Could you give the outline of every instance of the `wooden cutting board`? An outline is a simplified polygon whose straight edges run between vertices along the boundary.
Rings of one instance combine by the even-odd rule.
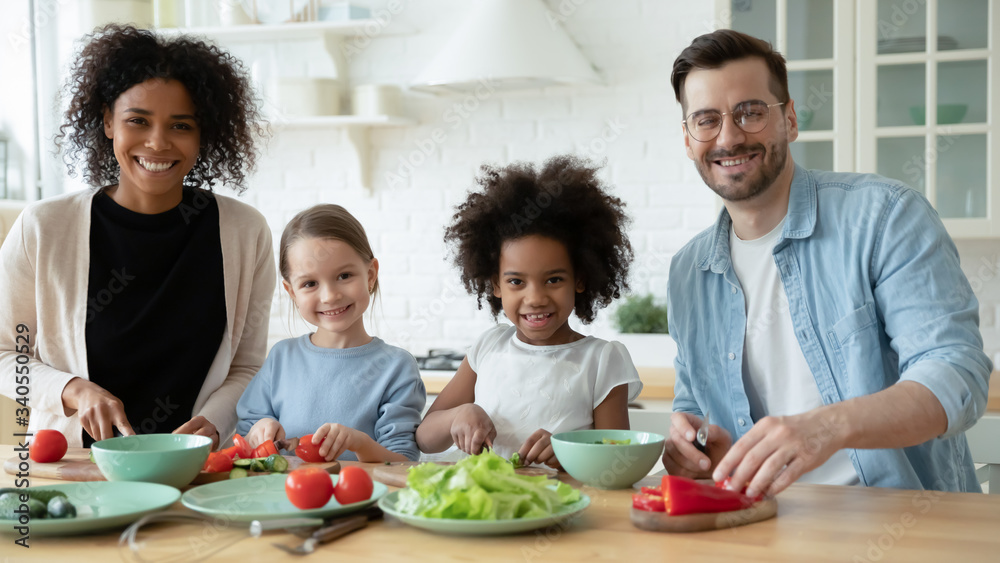
[[[41,463],[29,461],[29,472],[31,477],[72,481],[102,481],[106,480],[96,464],[89,460],[90,449],[86,448],[70,448],[61,461],[50,463]],[[306,463],[296,456],[284,456],[289,462],[288,471],[304,466],[314,466],[321,467],[332,474],[338,473],[341,465],[336,461],[324,463]],[[210,473],[201,472],[192,482],[192,486],[228,479],[228,472]],[[19,465],[22,461],[17,457],[12,457],[4,463],[3,468],[6,473],[16,475],[19,471]]]
[[[746,509],[721,513],[699,514],[693,514],[677,516],[670,516],[665,513],[647,511],[631,508],[631,521],[633,525],[643,530],[672,533],[704,531],[731,528],[765,520],[774,517],[777,512],[777,500],[772,498],[760,501]]]
[[[418,465],[423,462],[393,462],[389,465],[381,465],[374,468],[372,472],[373,479],[389,486],[402,488],[406,486],[406,482],[409,468]],[[538,467],[527,467],[514,470],[517,474],[534,476],[535,475],[542,475],[554,477],[558,474],[555,470]],[[442,465],[453,465],[455,462],[433,462]]]

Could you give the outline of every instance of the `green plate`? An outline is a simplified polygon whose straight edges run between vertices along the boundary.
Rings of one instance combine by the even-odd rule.
[[[155,483],[93,481],[34,487],[29,490],[55,490],[64,492],[77,511],[76,518],[56,519],[31,519],[28,524],[30,535],[68,535],[81,534],[116,528],[122,528],[149,513],[164,509],[176,502],[181,495],[177,488]],[[19,534],[13,527],[21,525],[16,521],[0,519],[0,533]]]
[[[590,498],[582,492],[580,500],[565,506],[557,513],[548,517],[525,519],[491,520],[475,520],[428,518],[401,513],[396,510],[399,490],[387,495],[379,501],[379,507],[386,513],[409,525],[440,533],[462,535],[499,535],[514,534],[552,526],[568,520],[583,511],[590,503]]]
[[[342,506],[333,496],[325,506],[315,509],[303,510],[296,507],[288,500],[285,490],[286,474],[273,474],[221,481],[192,488],[183,494],[181,499],[184,506],[202,513],[215,516],[223,516],[235,521],[246,521],[281,518],[324,518],[354,512],[365,508],[379,500],[388,490],[384,484],[375,481],[371,499]],[[338,482],[339,475],[331,475],[334,485]]]

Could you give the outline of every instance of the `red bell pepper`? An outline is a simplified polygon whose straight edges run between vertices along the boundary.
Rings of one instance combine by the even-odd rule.
[[[661,487],[642,487],[641,493],[633,494],[633,507],[637,509],[656,512],[665,512],[671,515],[678,515],[698,513],[713,513],[744,509],[756,502],[762,497],[751,498],[742,493],[726,490],[727,482],[719,482],[713,486],[699,483],[691,479],[675,476],[663,476]]]
[[[237,455],[242,459],[249,459],[253,457],[253,450],[243,436],[236,434],[233,439],[234,444],[237,449]]]
[[[231,460],[237,456],[239,448],[236,446],[230,446],[232,447],[222,449],[217,452],[222,453]]]
[[[251,456],[255,458],[266,457],[273,454],[277,454],[278,452],[277,448],[272,440],[268,440],[261,444],[255,449],[253,451]]]
[[[206,472],[229,472],[233,467],[233,461],[222,452],[211,452],[207,458],[202,470]]]

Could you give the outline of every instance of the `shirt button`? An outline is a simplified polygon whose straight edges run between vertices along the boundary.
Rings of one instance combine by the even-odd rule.
[[[745,419],[741,418],[738,419],[738,424],[742,427],[746,425],[746,423]]]
[[[735,286],[731,286],[731,292],[732,294],[736,294],[737,292],[737,290]]]
[[[733,354],[732,352],[728,354],[729,359],[731,360],[735,360],[736,356],[734,352]]]

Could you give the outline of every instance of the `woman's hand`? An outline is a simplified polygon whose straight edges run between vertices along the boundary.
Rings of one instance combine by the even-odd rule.
[[[351,451],[356,453],[372,446],[375,442],[365,433],[350,427],[336,423],[325,423],[314,432],[312,440],[313,444],[320,444],[319,454],[329,461],[337,460],[344,451]]]
[[[450,430],[453,441],[462,451],[471,455],[475,455],[481,452],[484,445],[491,446],[497,434],[494,424],[485,411],[479,406],[473,403],[468,403],[455,408],[455,415]]]
[[[174,434],[189,434],[206,436],[212,438],[212,451],[216,450],[219,443],[220,437],[216,426],[204,417],[199,415],[193,418],[173,431]]]
[[[524,465],[529,465],[533,463],[541,463],[558,470],[561,470],[561,466],[558,461],[551,445],[551,433],[544,429],[538,429],[525,441],[518,452],[521,460]]]
[[[118,428],[121,434],[126,436],[136,434],[127,419],[122,401],[94,382],[78,377],[71,380],[64,388],[61,396],[66,416],[78,415],[83,429],[96,441],[114,437],[114,429]]]
[[[255,423],[248,432],[245,438],[251,448],[255,448],[269,440],[285,440],[285,432],[282,426],[277,420],[270,418],[262,418]]]

